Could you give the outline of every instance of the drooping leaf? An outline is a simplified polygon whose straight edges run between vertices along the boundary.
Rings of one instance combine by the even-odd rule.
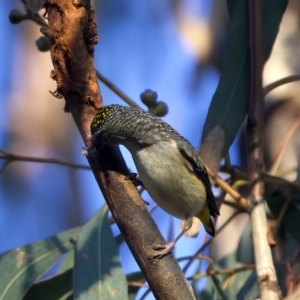
[[[57,273],[63,273],[68,270],[73,269],[74,263],[74,250],[71,250],[66,254],[62,263],[59,269],[59,272]]]
[[[226,280],[225,288],[225,292],[228,298],[228,299],[251,300],[256,298],[259,294],[255,270],[245,270],[241,272],[237,272],[234,274],[228,277],[228,275],[223,276],[224,283]],[[221,260],[219,264],[219,268],[238,268],[246,265],[247,264],[242,264],[237,261],[236,257],[236,253],[234,252]]]
[[[75,250],[74,272],[73,277],[74,295],[74,299],[79,300],[87,299],[92,300],[96,300],[103,299],[107,300],[112,299],[128,299],[127,286],[126,278],[121,267],[117,244],[113,235],[107,216],[107,209],[105,205],[84,227],[81,235],[76,243]]]
[[[24,300],[29,300],[40,299],[45,300],[62,299],[67,296],[72,292],[72,274],[73,270],[70,269],[58,275],[47,280],[42,281],[35,284],[31,287],[23,299]]]
[[[225,141],[224,152],[227,151],[234,140],[239,129],[246,116],[248,106],[247,101],[248,95],[249,67],[248,63],[249,57],[248,41],[249,41],[248,27],[249,23],[248,18],[248,0],[227,0],[228,9],[232,22],[228,40],[227,48],[225,53],[224,62],[219,83],[216,91],[213,97],[208,113],[203,130],[202,141],[204,141],[212,129],[218,125],[222,125],[225,131]],[[263,56],[265,62],[270,55],[281,21],[282,17],[287,5],[288,0],[266,0],[262,2],[262,38]],[[205,162],[209,163],[209,159],[204,159]]]
[[[36,280],[42,276],[63,254],[73,249],[73,245],[70,241],[71,237],[76,240],[82,228],[74,228],[47,239],[43,240],[17,248],[0,256],[0,299],[3,300],[22,299],[23,297]]]
[[[227,299],[240,299],[251,300],[257,298],[259,292],[258,288],[256,275],[255,270],[245,270],[241,272],[237,272],[234,274],[230,274],[218,275],[216,276],[220,283],[221,288],[223,288],[224,294]],[[236,261],[236,253],[231,253],[231,254],[223,258],[219,262],[214,264],[214,270],[227,269],[232,270],[232,269],[241,267],[246,265],[240,263]],[[211,277],[208,277],[206,285],[204,289],[197,295],[197,299],[221,299]]]
[[[251,235],[252,229],[250,220],[249,220],[244,229],[243,233],[240,238],[236,253],[236,257],[237,261],[246,264],[252,264],[254,263],[254,259],[253,244]]]
[[[203,290],[198,293],[196,293],[196,299],[199,300],[212,300],[217,299],[216,294],[217,296],[217,292],[215,288],[212,280],[210,279],[212,278],[208,278],[206,282],[206,284]]]
[[[295,194],[291,202],[290,202],[287,207],[285,202],[289,200],[284,196],[289,194],[289,190],[284,187],[278,186],[274,186],[266,185],[266,200],[269,207],[272,212],[277,219],[280,215],[281,220],[280,221],[283,226],[290,232],[292,236],[300,242],[300,231],[297,229],[300,228],[300,196],[299,192]]]
[[[257,278],[255,270],[250,270],[243,273],[238,273],[235,277],[232,285],[228,286],[228,292],[233,291],[235,291],[236,297],[237,300],[250,300],[259,298],[259,291],[257,282]]]
[[[280,289],[283,295],[286,295],[287,291],[287,275],[288,277],[286,265],[281,264],[275,264],[275,268],[278,282]]]

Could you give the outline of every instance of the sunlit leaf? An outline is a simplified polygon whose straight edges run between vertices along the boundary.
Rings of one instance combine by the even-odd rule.
[[[128,291],[126,278],[121,267],[117,244],[113,235],[107,215],[107,209],[105,205],[84,227],[83,231],[75,245],[74,280],[74,299],[79,300],[87,299],[92,300],[96,300],[103,299],[107,300],[112,299],[128,299]]]
[[[0,256],[0,299],[3,300],[22,299],[23,297],[36,280],[42,276],[62,255],[74,247],[70,240],[72,238],[76,240],[82,228],[75,228],[61,233],[53,237],[17,248]]]
[[[225,130],[225,143],[224,152],[227,151],[234,140],[239,129],[246,116],[248,107],[247,100],[248,95],[249,69],[249,51],[248,47],[249,35],[248,30],[249,26],[248,15],[248,0],[227,0],[228,9],[232,22],[228,40],[227,48],[225,53],[224,62],[219,83],[212,100],[203,130],[202,140],[205,140],[211,130],[221,123]],[[262,37],[264,53],[263,57],[265,62],[271,53],[273,44],[277,35],[280,23],[288,2],[287,0],[266,0],[262,2]]]

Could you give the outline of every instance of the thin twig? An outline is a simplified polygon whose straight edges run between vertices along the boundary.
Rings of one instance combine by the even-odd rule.
[[[209,265],[213,265],[213,261],[210,257],[202,255],[198,254],[200,255],[193,256],[195,255],[191,256],[186,256],[178,258],[177,261],[180,262],[186,260],[194,259],[203,260],[207,261],[209,264]]]
[[[26,14],[27,19],[29,19],[33,21],[39,25],[43,26],[44,27],[48,27],[48,25],[41,16],[37,13],[27,12],[27,16]]]
[[[26,10],[26,14],[25,17],[26,19],[34,21],[35,23],[44,27],[48,27],[48,25],[46,21],[36,12],[31,11],[31,10],[27,4],[27,1],[23,1],[25,0],[22,1],[24,5]],[[43,5],[39,6],[42,7],[42,6]]]
[[[264,97],[262,87],[262,55],[263,51],[262,46],[262,4],[261,0],[249,0],[249,4],[250,54],[250,90],[247,131],[248,161],[248,170],[250,193],[249,200],[254,206],[251,212],[250,217],[252,226],[253,240],[256,268],[260,292],[260,300],[280,299],[281,295],[273,262],[271,250],[268,242],[267,235],[268,229],[264,201],[264,183],[259,174],[264,171],[262,136],[264,116]]]
[[[243,197],[234,189],[224,180],[217,175],[208,167],[206,167],[209,175],[216,183],[232,197],[243,209],[247,211],[249,209],[249,205],[247,200]]]
[[[6,151],[2,149],[0,149],[0,153],[4,155],[0,155],[0,160],[8,160],[9,162],[10,163],[14,161],[34,162],[37,163],[45,163],[61,165],[69,167],[76,169],[88,170],[92,169],[88,166],[77,164],[72,163],[54,158],[41,158],[25,156],[17,155],[14,154]],[[4,169],[3,168],[7,166],[7,164],[4,164],[1,169],[0,172]]]
[[[287,295],[293,294],[292,293],[292,292],[294,288],[294,277],[293,270],[291,266],[290,262],[286,262],[287,278]]]
[[[263,89],[264,95],[265,96],[274,89],[282,85],[293,82],[298,81],[300,80],[300,75],[298,74],[294,75],[292,75],[278,80],[268,85]]]
[[[241,209],[240,205],[235,202],[233,202],[229,200],[224,199],[222,202],[222,204],[229,206],[235,209],[241,210]]]
[[[296,191],[300,191],[300,187],[298,183],[296,182],[292,182],[280,177],[270,175],[270,174],[262,172],[260,175],[261,178],[264,182],[269,184],[270,185],[276,186],[277,185],[287,187]]]
[[[216,270],[212,269],[208,270],[203,273],[199,274],[195,274],[194,276],[188,277],[186,278],[189,280],[193,280],[200,279],[206,277],[214,276],[219,275],[229,275],[231,276],[236,274],[240,272],[256,269],[254,264],[250,264],[245,266],[234,268],[228,268]]]
[[[210,244],[211,243],[211,239],[209,240],[203,244],[200,248],[190,260],[184,267],[183,269],[183,273],[185,273],[191,265],[195,258],[207,248]],[[235,212],[235,213],[231,215],[228,219],[216,232],[216,237],[236,216],[240,214],[240,212]]]
[[[149,288],[149,285],[148,284],[134,281],[128,281],[127,284],[128,286],[139,287],[144,287]]]
[[[189,260],[183,269],[183,273],[186,273],[188,269],[191,265],[194,260],[200,257],[204,258],[203,257],[201,254],[210,244],[212,240],[212,238],[204,243],[196,253],[195,255],[189,257]],[[235,217],[241,212],[235,212],[235,213],[231,215],[227,221],[216,231],[216,237]],[[141,296],[141,300],[143,300],[147,297],[146,296],[152,291],[149,289],[145,291],[145,293]],[[180,260],[179,258],[178,261]]]
[[[103,75],[98,71],[96,71],[97,77],[98,79],[114,92],[121,98],[129,105],[133,107],[140,108],[138,104],[136,104],[134,100],[133,100],[127,95],[123,92],[114,84],[110,81]]]
[[[294,135],[300,124],[300,118],[296,118],[285,135],[282,141],[277,154],[274,161],[272,166],[269,172],[271,175],[275,175],[276,173],[284,152],[293,135]]]

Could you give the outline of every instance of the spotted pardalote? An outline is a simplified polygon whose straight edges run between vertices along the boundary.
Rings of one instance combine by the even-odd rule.
[[[158,251],[156,256],[161,257],[170,252],[179,239],[192,225],[194,215],[199,218],[208,234],[215,236],[214,226],[211,216],[216,217],[219,213],[205,166],[191,144],[169,125],[155,116],[140,109],[118,105],[110,105],[100,109],[91,124],[92,142],[95,147],[110,144],[122,144],[130,151],[143,184],[154,201],[166,212],[180,219],[185,220],[184,228],[178,237],[172,242],[165,245],[153,247]]]

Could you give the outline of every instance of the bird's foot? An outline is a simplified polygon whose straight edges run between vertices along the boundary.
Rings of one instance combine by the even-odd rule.
[[[176,242],[174,241],[172,242],[170,242],[165,245],[157,245],[153,246],[153,250],[157,251],[159,251],[155,254],[148,257],[153,259],[156,258],[160,259],[167,255],[168,254],[172,251],[174,247]]]
[[[141,179],[137,178],[137,175],[139,174],[135,173],[130,173],[129,175],[124,178],[128,180],[129,180],[133,181],[132,182],[136,187],[140,186],[145,189],[145,187]]]
[[[139,186],[140,186],[145,189],[145,188],[141,179],[137,178],[137,173],[131,173],[125,177],[126,180],[130,180],[134,184],[136,188]],[[147,206],[148,205],[150,204],[147,201],[143,200]]]

